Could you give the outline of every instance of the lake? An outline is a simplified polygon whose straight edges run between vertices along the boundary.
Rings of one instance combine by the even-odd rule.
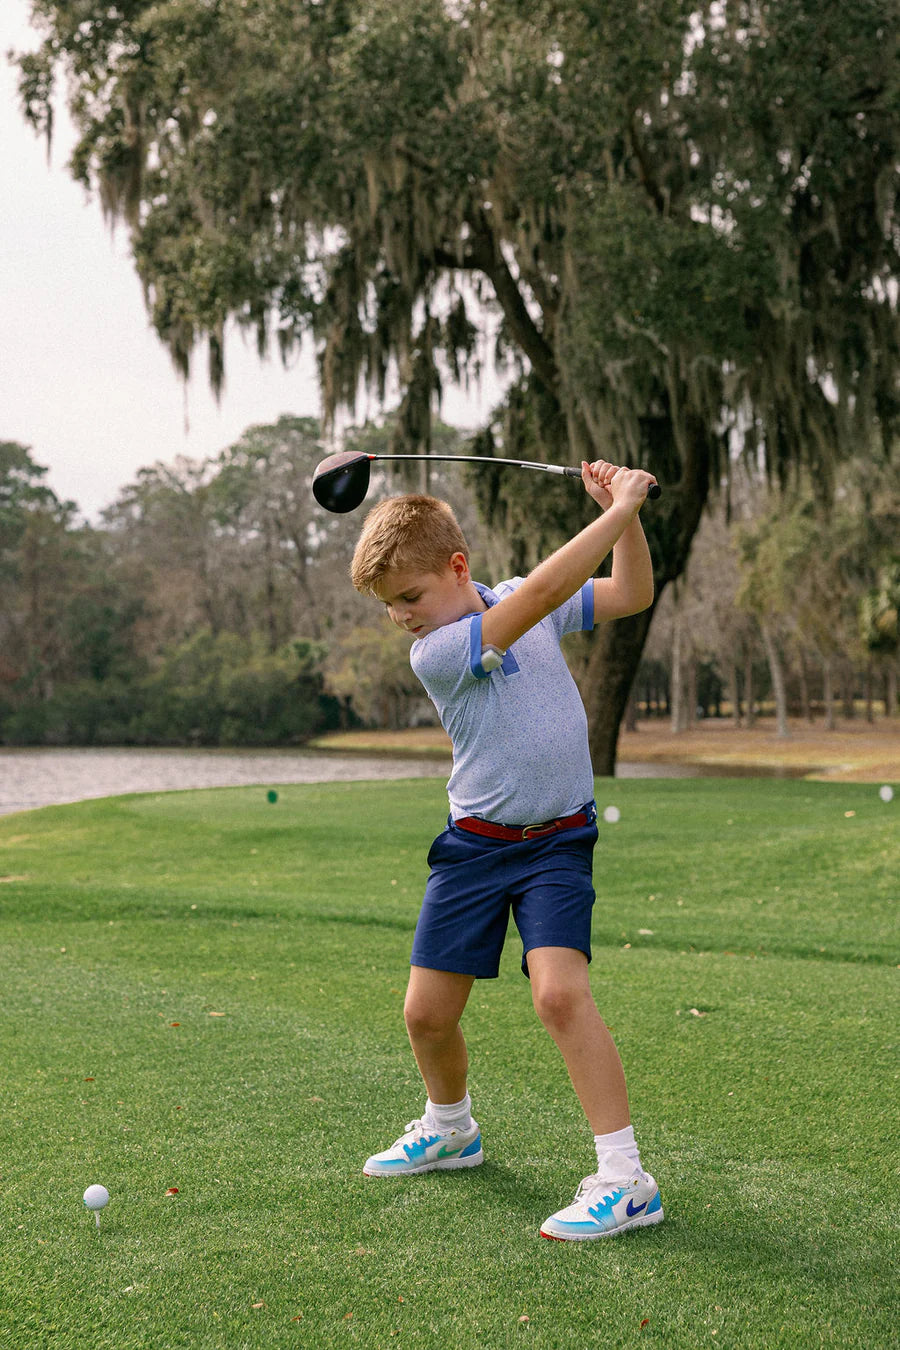
[[[238,750],[158,748],[16,749],[0,748],[0,815],[50,805],[121,794],[220,787],[403,778],[447,778],[447,760],[325,754],[295,750]]]
[[[450,759],[363,754],[323,753],[293,749],[243,750],[160,748],[0,748],[0,815],[51,805],[120,794],[220,787],[390,779],[435,778],[447,780]],[[716,775],[723,771],[687,765],[619,763],[618,777],[690,777]],[[740,767],[726,770],[730,776],[742,775]]]

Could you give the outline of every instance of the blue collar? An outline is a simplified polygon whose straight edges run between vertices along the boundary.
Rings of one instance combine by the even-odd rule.
[[[473,582],[475,588],[487,604],[489,608],[492,607],[499,602],[499,597],[487,586],[477,582]]]

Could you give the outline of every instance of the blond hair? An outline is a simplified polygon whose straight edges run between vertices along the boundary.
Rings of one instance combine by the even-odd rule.
[[[465,538],[450,506],[443,501],[427,495],[410,494],[385,499],[367,514],[351,563],[351,577],[354,587],[363,594],[373,595],[380,580],[387,572],[400,570],[436,573],[442,571],[455,553],[462,552],[468,563],[469,551]]]

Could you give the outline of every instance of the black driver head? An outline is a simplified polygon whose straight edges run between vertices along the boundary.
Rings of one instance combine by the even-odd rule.
[[[328,457],[318,465],[313,476],[312,489],[316,501],[326,510],[336,513],[347,513],[356,509],[364,500],[368,490],[370,478],[370,456],[360,452],[340,452]]]

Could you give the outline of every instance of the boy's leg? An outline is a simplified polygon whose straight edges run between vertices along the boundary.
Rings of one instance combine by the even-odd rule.
[[[587,1240],[611,1236],[629,1229],[658,1223],[664,1218],[657,1184],[641,1167],[629,1121],[628,1101],[623,1069],[610,1033],[601,1019],[589,987],[587,956],[577,949],[548,947],[529,950],[527,960],[536,1011],[561,1051],[574,1086],[595,1135],[598,1171],[583,1180],[572,1204],[550,1216],[540,1228],[543,1237],[560,1240]]]
[[[435,1170],[467,1168],[481,1164],[483,1157],[479,1127],[471,1117],[471,1105],[466,1088],[467,1053],[459,1022],[475,977],[412,966],[404,1013],[411,1044],[428,1092],[428,1101],[423,1117],[409,1123],[407,1130],[390,1148],[369,1158],[362,1169],[368,1176],[404,1176]]]
[[[559,947],[532,948],[526,955],[534,1005],[539,1017],[561,1052],[574,1087],[595,1136],[612,1133],[629,1126],[630,1116],[624,1071],[613,1040],[599,1013],[590,988],[587,956],[577,949]]]
[[[458,1103],[466,1096],[468,1062],[466,1045],[459,1023],[474,981],[474,977],[446,971],[435,970],[412,965],[404,1010],[405,1021],[411,1045],[431,1102],[439,1104]]]

